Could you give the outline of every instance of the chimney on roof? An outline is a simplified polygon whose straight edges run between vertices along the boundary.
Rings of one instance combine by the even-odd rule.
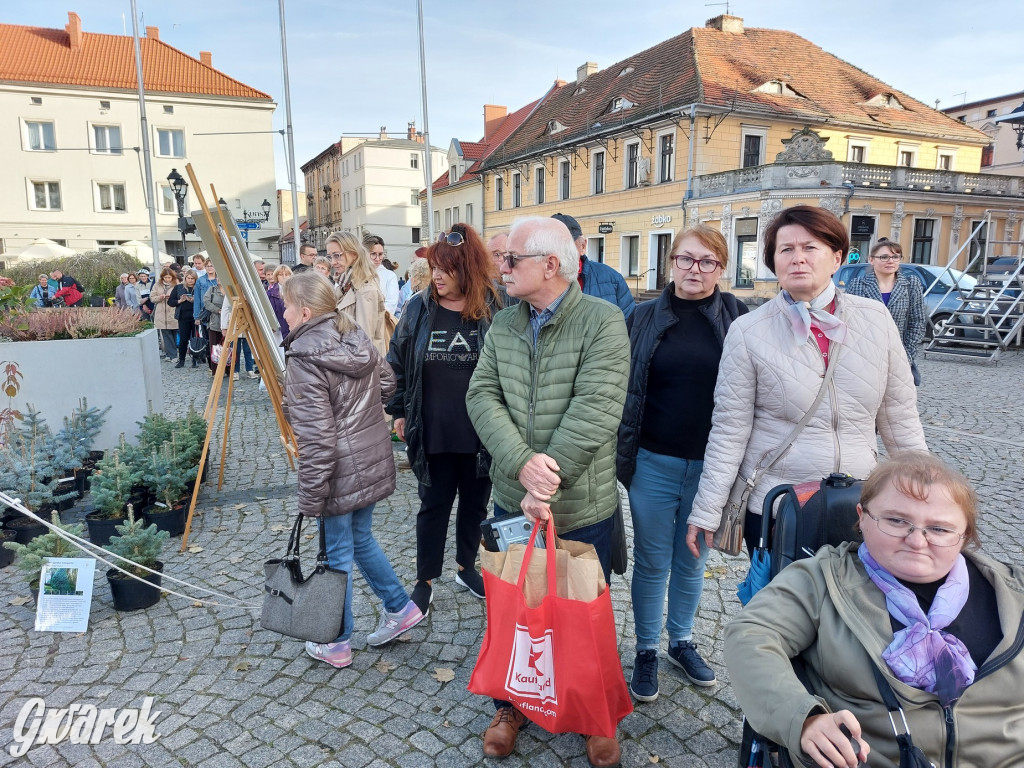
[[[409,121],[407,125],[407,140],[414,141],[416,140],[416,134],[415,121]]]
[[[76,12],[68,12],[68,23],[66,26],[66,30],[69,36],[69,46],[72,51],[80,50],[82,45],[82,37],[81,18]]]
[[[495,133],[507,115],[507,106],[484,104],[484,139],[487,140]]]
[[[743,18],[726,14],[723,14],[706,21],[706,27],[716,29],[725,33],[744,34]]]
[[[381,126],[379,132],[379,140],[388,140],[388,136],[386,130],[386,126]]]
[[[212,53],[209,51],[200,51],[199,56],[201,63],[209,67],[212,67]]]
[[[148,39],[159,40],[159,31],[158,27],[154,26],[146,26],[146,36]]]
[[[598,71],[598,65],[594,62],[586,62],[577,68],[577,74],[576,83],[579,84],[583,82],[591,75]]]

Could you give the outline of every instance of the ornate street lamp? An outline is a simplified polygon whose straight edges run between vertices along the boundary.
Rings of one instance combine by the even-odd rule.
[[[1024,150],[1024,103],[1008,114],[994,119],[993,123],[1006,123],[1012,127],[1016,134],[1016,147],[1020,150]]]
[[[265,222],[269,220],[270,211],[272,206],[270,202],[265,198],[260,207],[263,211],[253,211],[247,210],[243,211],[243,221],[250,222]]]
[[[185,216],[184,205],[187,198],[188,184],[184,178],[173,167],[167,178],[175,198],[178,212],[178,228],[181,233],[182,245],[181,254],[176,257],[178,265],[184,265],[187,253],[186,246],[186,234],[192,233],[196,231],[194,223],[190,222]]]

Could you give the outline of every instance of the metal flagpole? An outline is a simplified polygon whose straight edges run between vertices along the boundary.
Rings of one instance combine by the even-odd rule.
[[[425,46],[423,16],[423,0],[417,0],[418,14],[421,92],[425,149],[425,161],[424,165],[427,211],[427,243],[433,243],[435,235],[433,230],[432,171],[432,157],[429,133],[427,86],[425,66]]]
[[[152,171],[149,134],[145,103],[143,74],[136,4],[136,0],[131,0],[131,9],[133,20],[133,36],[136,67],[142,141],[142,150],[144,158],[144,172],[146,192],[146,201],[149,217],[150,233],[153,255],[154,282],[159,282],[160,265],[155,200],[155,189]]]
[[[290,95],[284,0],[279,0],[284,95],[286,118],[286,156],[288,176],[292,200],[293,224],[293,263],[298,263],[301,244],[299,223],[297,186],[295,156]]]

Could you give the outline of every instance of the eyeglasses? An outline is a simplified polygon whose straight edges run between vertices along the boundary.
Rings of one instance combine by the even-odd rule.
[[[899,538],[907,538],[916,530],[920,531],[929,544],[942,547],[949,547],[957,545],[966,535],[955,530],[941,526],[916,526],[906,519],[895,517],[875,517],[862,504],[861,508],[866,515],[876,522],[877,527],[882,533]]]
[[[683,271],[689,271],[696,262],[701,273],[712,273],[723,265],[717,260],[705,258],[698,259],[685,255],[674,255],[673,259],[676,266]]]
[[[514,270],[517,263],[525,259],[532,258],[544,258],[547,254],[516,254],[513,252],[507,252],[503,255],[505,263],[510,270]]]
[[[445,242],[450,246],[455,247],[461,246],[465,241],[464,235],[456,231],[452,231],[447,234],[443,232],[439,233],[437,240],[438,243]]]
[[[892,254],[890,255],[880,255],[869,257],[874,260],[885,262],[893,261],[898,262],[902,260],[902,254]]]

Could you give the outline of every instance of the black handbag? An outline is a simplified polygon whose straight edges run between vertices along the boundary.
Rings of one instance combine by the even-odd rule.
[[[900,768],[935,768],[935,766],[914,743],[903,711],[891,686],[876,666],[872,664],[872,670],[880,693],[887,708],[899,748],[900,759],[899,764]],[[896,713],[903,727],[903,733],[898,730]]]
[[[261,627],[288,636],[316,643],[329,643],[335,641],[342,632],[349,573],[328,566],[325,529],[322,518],[318,519],[320,547],[314,570],[307,576],[303,576],[299,553],[303,515],[299,513],[292,528],[285,557],[265,561],[265,593],[261,617]]]

